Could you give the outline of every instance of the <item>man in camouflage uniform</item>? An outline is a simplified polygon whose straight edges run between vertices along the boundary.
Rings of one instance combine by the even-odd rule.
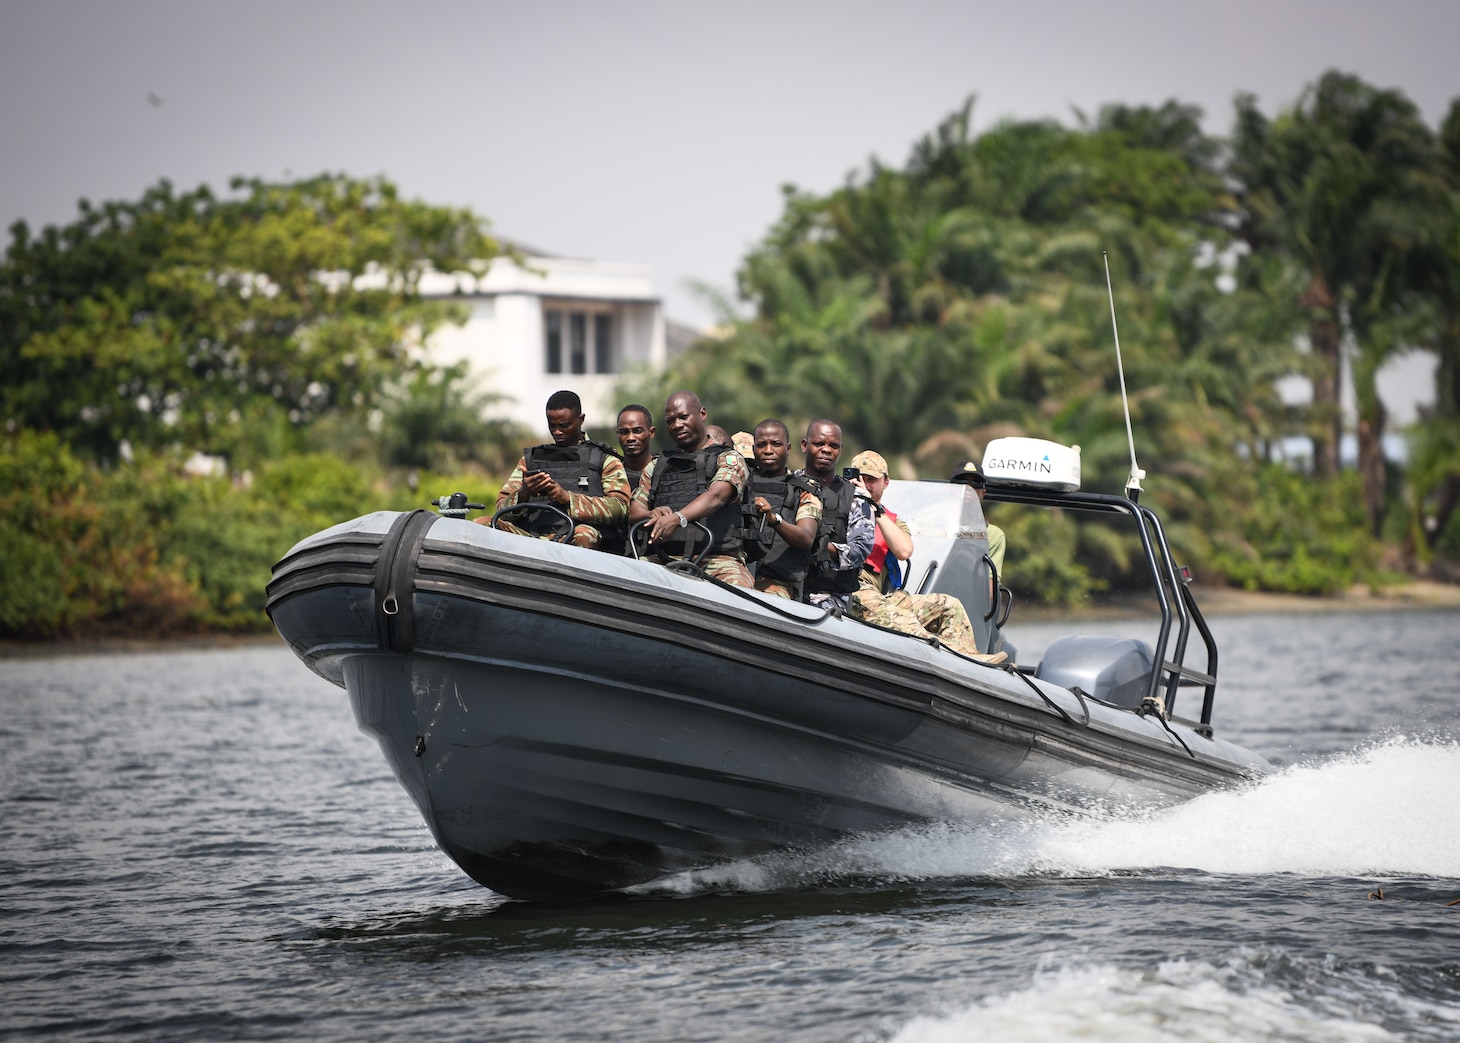
[[[656,429],[653,424],[651,415],[647,407],[635,403],[622,408],[618,415],[616,433],[620,446],[623,462],[631,490],[637,490],[643,471],[654,457],[652,442]]]
[[[754,583],[737,540],[721,538],[730,530],[741,527],[740,501],[749,476],[746,461],[730,447],[716,454],[713,472],[701,483],[705,488],[678,506],[655,501],[666,498],[656,490],[656,473],[664,471],[666,475],[681,464],[696,466],[712,443],[706,432],[707,412],[697,395],[686,390],[671,394],[665,405],[664,422],[679,451],[660,455],[647,465],[629,506],[629,520],[631,524],[647,519],[649,546],[668,544],[693,522],[702,522],[718,534],[716,547],[702,563],[706,575],[736,586],[752,587]]]
[[[804,588],[806,602],[840,613],[846,610],[849,596],[858,589],[860,570],[874,546],[875,526],[871,502],[859,483],[849,483],[835,469],[843,448],[841,427],[829,418],[809,422],[801,444],[806,464],[796,475],[813,480],[822,504],[822,522]]]
[[[923,638],[934,636],[942,643],[960,654],[991,664],[1003,662],[1008,657],[1003,651],[988,655],[979,652],[970,620],[964,607],[956,598],[944,593],[914,594],[901,589],[888,589],[888,569],[886,559],[889,554],[901,562],[911,558],[913,543],[908,525],[880,505],[888,484],[888,467],[881,455],[871,451],[858,454],[850,465],[861,472],[859,482],[876,506],[876,533],[873,552],[869,555],[862,571],[860,589],[850,597],[849,612],[854,618],[901,633]]]
[[[570,541],[578,547],[597,549],[603,541],[604,530],[621,529],[627,518],[631,491],[623,464],[610,450],[586,439],[583,432],[585,418],[578,394],[564,390],[553,393],[546,404],[546,417],[553,443],[527,450],[499,492],[496,510],[539,502],[550,503],[562,510],[574,522]],[[569,465],[579,472],[576,489],[569,489],[545,469],[529,470],[528,458],[538,449],[554,450],[578,448],[584,460],[601,461],[596,472],[590,463]],[[514,521],[511,515],[498,520],[496,527],[504,531],[541,538],[552,538],[552,511],[541,511],[542,518],[535,522],[520,516]],[[489,515],[474,520],[482,524],[491,523]],[[596,479],[602,493],[593,488]]]
[[[756,569],[755,589],[791,600],[799,600],[812,547],[821,525],[822,505],[818,496],[809,491],[811,480],[788,474],[789,432],[781,420],[766,419],[756,426],[753,437],[755,471],[751,474],[752,494],[763,487],[766,495],[753,495],[752,506],[773,535],[770,547]],[[795,503],[795,514],[789,517],[780,513],[782,507]]]

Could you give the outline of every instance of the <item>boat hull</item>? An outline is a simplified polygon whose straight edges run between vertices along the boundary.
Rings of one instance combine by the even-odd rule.
[[[507,896],[568,901],[771,851],[820,848],[841,838],[926,822],[976,823],[1037,808],[1076,811],[1098,804],[1167,804],[1257,773],[1262,760],[1218,739],[1077,697],[1064,689],[965,660],[936,646],[680,575],[656,566],[502,534],[452,520],[419,519],[414,538],[398,517],[380,515],[306,541],[277,569],[269,608],[279,629],[306,664],[347,690],[360,728],[374,737],[444,851],[475,880]]]

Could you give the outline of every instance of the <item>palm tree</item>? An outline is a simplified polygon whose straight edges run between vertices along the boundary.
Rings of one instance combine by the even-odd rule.
[[[1453,100],[1439,133],[1441,164],[1448,196],[1436,213],[1436,249],[1427,253],[1419,284],[1434,308],[1434,320],[1426,343],[1437,355],[1435,403],[1417,433],[1411,453],[1409,479],[1421,503],[1429,502],[1430,518],[1415,527],[1414,550],[1423,558],[1443,540],[1460,502],[1460,98]]]
[[[1410,101],[1397,91],[1375,89],[1353,76],[1330,71],[1306,90],[1297,105],[1271,122],[1260,114],[1253,95],[1239,95],[1231,174],[1237,179],[1242,207],[1241,234],[1255,253],[1275,248],[1303,271],[1306,285],[1294,304],[1294,322],[1305,324],[1312,357],[1314,466],[1321,477],[1337,474],[1342,426],[1339,385],[1344,338],[1358,332],[1353,320],[1355,306],[1378,307],[1392,304],[1396,288],[1387,281],[1399,267],[1394,260],[1416,246],[1415,233],[1422,225],[1422,210],[1433,197],[1433,137]],[[1383,433],[1383,414],[1371,407],[1360,430],[1365,441],[1376,447]],[[1382,504],[1382,456],[1378,456],[1376,483]]]

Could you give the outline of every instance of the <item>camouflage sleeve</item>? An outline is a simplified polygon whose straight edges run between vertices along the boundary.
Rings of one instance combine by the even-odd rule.
[[[653,457],[642,471],[638,488],[633,493],[633,500],[648,510],[651,506],[649,497],[652,486],[653,473],[659,457]]]
[[[630,486],[621,460],[617,456],[606,455],[602,466],[601,481],[605,495],[599,496],[570,492],[566,510],[575,522],[598,526],[620,524],[627,518],[630,495]]]
[[[525,457],[519,459],[515,468],[507,480],[500,489],[496,504],[495,510],[499,511],[507,507],[516,505],[526,469],[525,464]]]
[[[735,490],[737,498],[742,495],[749,479],[749,470],[744,458],[732,450],[721,454],[717,470],[711,479],[712,483],[722,481],[731,484]]]
[[[809,518],[820,522],[823,515],[823,508],[821,500],[811,493],[803,490],[796,514],[793,521],[798,522]]]

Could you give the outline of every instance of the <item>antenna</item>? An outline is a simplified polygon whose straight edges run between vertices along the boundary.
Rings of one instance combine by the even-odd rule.
[[[1122,364],[1114,299],[1107,254],[1102,251],[1104,262],[1114,335],[1118,369],[1126,429],[1131,461],[1131,470],[1126,483],[1126,491],[1131,501],[1137,501],[1142,490],[1140,481],[1146,476],[1146,472],[1138,467],[1135,453],[1130,414]]]

